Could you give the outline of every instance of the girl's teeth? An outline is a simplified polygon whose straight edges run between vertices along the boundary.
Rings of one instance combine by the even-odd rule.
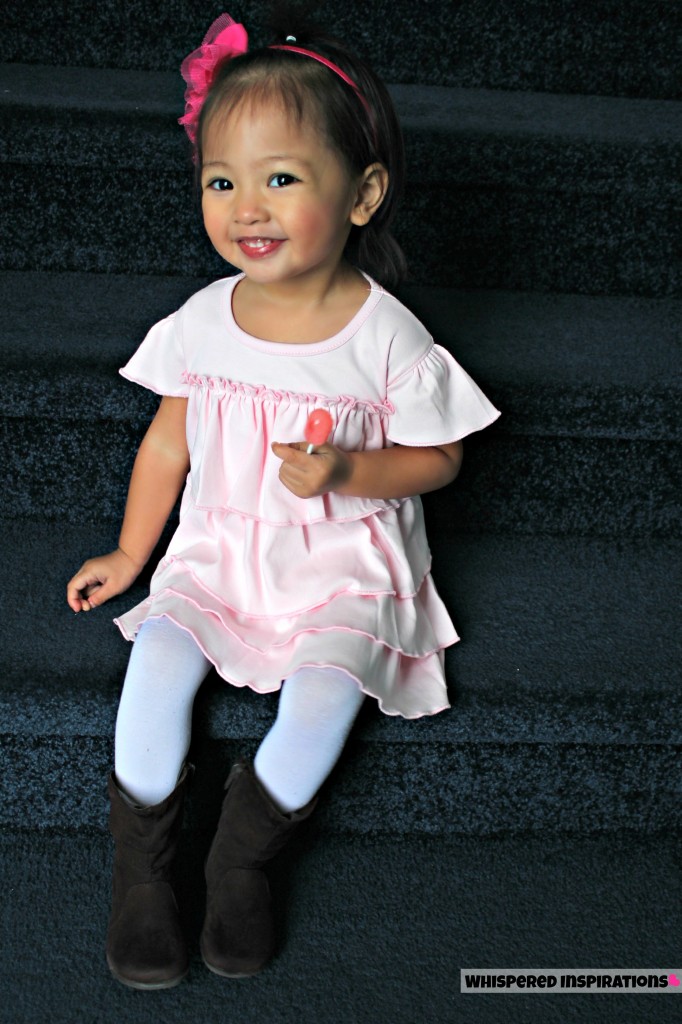
[[[256,248],[260,248],[270,243],[273,240],[267,239],[257,238],[259,239],[249,239],[244,241],[248,246]]]

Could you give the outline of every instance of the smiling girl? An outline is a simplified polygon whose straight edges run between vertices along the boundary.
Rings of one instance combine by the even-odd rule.
[[[223,14],[184,64],[187,108],[182,121],[194,145],[205,229],[216,250],[239,273],[213,283],[152,329],[121,373],[162,397],[136,458],[118,550],[86,562],[67,586],[71,609],[89,611],[128,588],[148,560],[181,490],[180,523],[153,577],[149,597],[117,620],[123,635],[134,642],[117,718],[114,774],[110,776],[111,826],[116,843],[112,910],[107,943],[108,965],[119,980],[136,988],[167,988],[183,979],[189,963],[170,880],[187,779],[192,705],[199,686],[212,667],[230,685],[280,694],[277,718],[250,765],[240,761],[229,775],[220,821],[206,866],[207,904],[200,952],[211,971],[229,977],[254,974],[271,958],[275,942],[265,866],[310,814],[367,694],[388,715],[416,718],[449,708],[442,654],[458,637],[434,586],[419,494],[445,486],[458,475],[464,436],[491,423],[499,415],[467,374],[388,291],[404,274],[404,259],[390,232],[403,176],[402,138],[388,92],[370,69],[337,42],[302,30],[249,53],[245,30]],[[332,435],[309,455],[304,438],[307,419],[316,407],[331,413]]]

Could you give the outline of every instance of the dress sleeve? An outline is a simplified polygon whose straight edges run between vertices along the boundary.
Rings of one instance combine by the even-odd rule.
[[[179,314],[176,312],[155,324],[150,330],[128,363],[119,370],[122,376],[143,386],[160,395],[175,397],[187,397],[189,393],[189,386],[185,379],[186,364],[179,330]]]
[[[387,436],[393,442],[410,446],[427,446],[451,443],[487,426],[501,415],[447,350],[434,343],[427,353],[412,367],[388,384],[387,397],[394,410],[389,417]]]

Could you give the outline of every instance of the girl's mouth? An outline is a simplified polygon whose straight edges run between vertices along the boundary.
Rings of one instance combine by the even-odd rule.
[[[276,251],[282,244],[285,239],[275,239],[256,237],[238,239],[238,244],[240,249],[244,254],[253,259],[259,259],[269,255]]]

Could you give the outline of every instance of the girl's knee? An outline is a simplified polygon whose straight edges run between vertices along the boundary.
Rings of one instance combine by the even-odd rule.
[[[364,701],[364,694],[356,680],[343,670],[323,667],[305,667],[288,677],[283,686],[278,716],[295,718],[300,727],[308,726],[318,729],[328,723],[334,727],[346,719],[351,725]]]

